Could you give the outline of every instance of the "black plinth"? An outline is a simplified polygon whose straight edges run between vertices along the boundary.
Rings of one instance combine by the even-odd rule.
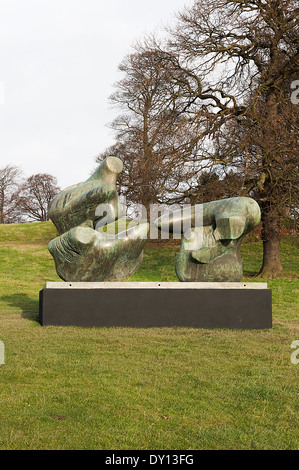
[[[39,322],[43,325],[91,327],[130,327],[139,328],[162,327],[173,327],[247,329],[268,329],[272,327],[272,299],[271,290],[264,288],[254,288],[254,283],[248,288],[249,284],[243,284],[241,288],[230,288],[228,283],[225,287],[210,288],[208,283],[204,288],[195,283],[189,284],[172,283],[156,284],[150,287],[142,287],[143,283],[132,284],[127,288],[128,283],[121,283],[122,288],[117,288],[114,283],[104,283],[103,287],[97,288],[95,284],[91,282],[90,287],[76,288],[75,284],[59,283],[59,289],[54,286],[58,283],[48,283],[52,288],[45,287],[40,293]]]

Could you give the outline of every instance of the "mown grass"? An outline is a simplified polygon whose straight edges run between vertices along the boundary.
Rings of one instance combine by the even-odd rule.
[[[0,243],[18,242],[27,243],[48,243],[50,239],[57,237],[57,230],[51,222],[46,222],[42,223],[34,223],[14,224],[0,225]]]
[[[273,329],[261,331],[231,330],[211,330],[180,328],[145,329],[107,328],[41,327],[38,322],[38,293],[45,282],[58,280],[53,261],[47,250],[46,238],[56,236],[51,223],[0,227],[0,339],[5,343],[5,364],[0,367],[0,449],[175,449],[299,449],[298,402],[298,378],[299,366],[291,363],[291,342],[299,339],[298,304],[299,289],[297,256],[298,242],[296,238],[284,239],[282,243],[282,257],[286,273],[294,277],[268,281],[273,294]],[[130,280],[139,281],[176,281],[174,262],[178,247],[174,246],[158,247],[150,244],[146,247],[143,264],[140,269]],[[243,244],[244,281],[259,282],[254,276],[261,264],[261,243],[247,239]]]

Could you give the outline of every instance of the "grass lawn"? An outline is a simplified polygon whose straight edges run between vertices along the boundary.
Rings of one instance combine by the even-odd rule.
[[[294,277],[268,281],[273,295],[273,329],[263,331],[190,329],[186,328],[146,329],[105,328],[41,327],[37,320],[38,310],[38,293],[46,281],[58,281],[53,261],[47,250],[47,241],[56,235],[52,223],[0,226],[0,339],[5,345],[5,364],[0,366],[0,449],[119,449],[128,450],[267,449],[299,449],[298,405],[299,401],[299,366],[291,363],[292,341],[299,340],[298,277],[298,239],[290,237],[282,240],[282,258],[285,271]],[[174,262],[178,246],[157,247],[149,244],[146,248],[142,266],[130,281],[176,281]],[[261,264],[262,244],[249,238],[243,242],[242,253],[245,281],[259,282],[253,277]]]

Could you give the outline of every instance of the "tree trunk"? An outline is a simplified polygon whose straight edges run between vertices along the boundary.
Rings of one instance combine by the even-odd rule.
[[[4,196],[4,191],[1,191],[0,204],[0,224],[4,224],[5,217],[4,210],[4,200],[5,194]]]
[[[280,241],[281,241],[280,228],[280,217],[277,208],[267,206],[269,207],[262,207],[262,229],[263,251],[263,261],[261,269],[259,273],[259,277],[273,279],[271,278],[284,277],[285,275],[281,262]]]

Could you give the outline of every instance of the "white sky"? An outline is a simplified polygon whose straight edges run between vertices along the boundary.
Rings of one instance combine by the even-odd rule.
[[[113,133],[107,126],[118,113],[109,106],[108,98],[114,90],[112,85],[122,77],[116,68],[137,39],[171,21],[175,11],[182,10],[187,0],[0,0],[0,168],[8,164],[20,166],[26,176],[36,173],[49,173],[57,177],[59,185],[63,188],[86,179],[95,165],[95,156],[113,143]]]

